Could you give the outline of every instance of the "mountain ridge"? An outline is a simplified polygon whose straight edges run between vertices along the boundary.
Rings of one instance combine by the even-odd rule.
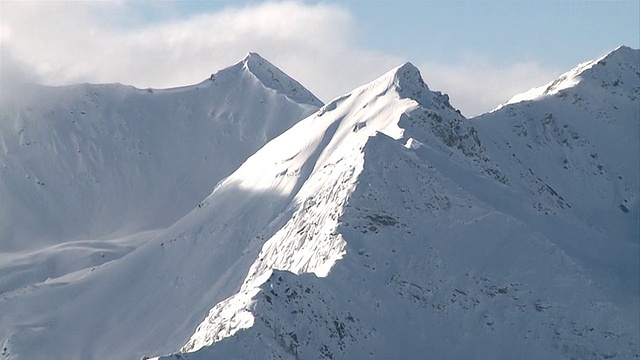
[[[585,259],[575,252],[575,248],[569,249],[566,242],[557,242],[562,237],[574,238],[585,236],[595,251],[602,251],[598,242],[604,239],[594,241],[599,235],[589,235],[589,228],[575,222],[570,214],[571,206],[552,188],[540,176],[532,178],[534,187],[521,194],[519,175],[500,173],[498,169],[503,169],[504,161],[497,163],[492,160],[495,156],[497,139],[488,136],[490,127],[475,129],[473,124],[479,120],[478,126],[491,121],[482,119],[471,121],[469,130],[459,133],[443,131],[439,133],[434,124],[442,123],[454,125],[444,127],[449,129],[461,126],[455,121],[436,116],[428,110],[421,111],[429,115],[409,115],[419,109],[409,106],[398,121],[405,126],[399,131],[392,131],[396,138],[388,138],[382,133],[378,134],[374,132],[364,146],[364,151],[376,149],[378,153],[391,154],[395,151],[378,149],[379,144],[370,146],[371,142],[393,145],[396,150],[404,149],[411,154],[407,157],[413,160],[415,156],[426,163],[426,168],[441,172],[440,179],[430,185],[438,184],[445,187],[438,191],[431,189],[434,193],[429,198],[423,193],[422,198],[431,200],[423,206],[413,198],[401,195],[417,187],[398,185],[400,189],[391,190],[394,184],[402,182],[402,178],[395,178],[393,183],[388,176],[375,175],[367,178],[370,187],[376,178],[379,188],[376,192],[368,190],[360,195],[375,201],[382,201],[394,195],[402,199],[403,207],[433,214],[445,214],[457,208],[455,215],[449,220],[463,227],[478,227],[474,223],[486,224],[472,232],[467,233],[461,230],[453,231],[439,219],[433,226],[441,231],[453,232],[448,236],[433,235],[447,239],[457,232],[462,237],[457,239],[461,244],[456,246],[471,246],[469,234],[479,235],[485,245],[493,244],[489,240],[496,229],[505,228],[504,223],[515,225],[505,227],[508,234],[499,236],[494,244],[496,251],[509,243],[513,250],[507,254],[516,258],[504,263],[514,275],[505,278],[497,273],[471,276],[476,280],[476,286],[460,279],[454,280],[460,287],[450,286],[452,296],[438,288],[447,286],[435,284],[415,274],[436,272],[445,277],[454,275],[464,277],[455,271],[450,275],[438,269],[438,264],[458,263],[451,255],[459,256],[464,249],[454,250],[446,261],[442,256],[426,255],[428,266],[433,266],[430,271],[421,270],[417,272],[404,270],[399,274],[394,274],[386,285],[379,284],[376,291],[383,291],[390,283],[399,286],[398,294],[404,294],[416,302],[436,306],[437,311],[452,317],[458,310],[451,310],[449,303],[460,303],[461,308],[472,317],[480,316],[483,327],[488,326],[490,332],[500,331],[501,338],[509,338],[515,345],[496,353],[498,346],[489,338],[485,338],[486,331],[479,327],[469,327],[464,332],[473,334],[469,341],[455,344],[443,338],[441,343],[449,345],[438,346],[438,341],[432,341],[425,349],[417,350],[417,342],[410,342],[411,350],[407,355],[428,352],[442,356],[451,356],[453,349],[460,349],[458,355],[463,356],[470,351],[477,354],[481,353],[489,357],[510,357],[527,356],[534,353],[546,358],[562,358],[576,356],[583,358],[615,357],[620,356],[624,357],[637,355],[637,332],[633,328],[633,324],[615,315],[621,308],[625,314],[634,314],[634,305],[629,306],[619,300],[609,303],[612,294],[626,294],[618,288],[613,289],[609,287],[603,292],[599,285],[611,279],[594,278],[594,271],[599,265],[595,265],[585,268]],[[340,287],[340,294],[348,294],[358,307],[362,307],[366,300],[348,291],[350,280],[346,277],[332,282],[327,289],[319,291],[309,290],[333,277],[336,272],[340,273],[343,266],[348,268],[347,274],[358,279],[359,272],[353,266],[359,255],[370,259],[372,248],[358,248],[358,244],[364,244],[357,238],[371,232],[375,234],[366,237],[367,241],[372,241],[373,236],[387,227],[414,230],[422,227],[415,222],[403,223],[410,215],[398,216],[388,212],[391,209],[402,210],[392,203],[382,206],[368,206],[366,211],[352,201],[359,191],[352,188],[351,193],[346,195],[348,200],[342,202],[345,207],[337,211],[338,215],[333,215],[323,221],[307,218],[303,221],[299,218],[295,221],[299,227],[287,230],[280,237],[276,236],[265,243],[259,262],[268,259],[281,259],[279,264],[257,266],[250,274],[243,286],[244,290],[216,306],[205,321],[200,325],[191,339],[182,349],[181,356],[197,359],[212,356],[235,356],[247,357],[260,356],[264,358],[300,358],[312,357],[329,358],[349,356],[350,358],[369,357],[367,350],[376,349],[375,353],[381,358],[397,356],[398,347],[396,342],[382,346],[388,349],[394,348],[395,353],[387,353],[369,340],[383,324],[394,328],[386,334],[401,333],[399,327],[391,326],[395,322],[388,318],[375,326],[367,322],[376,317],[374,309],[365,318],[356,316],[357,309],[350,305],[342,305],[334,311],[345,312],[340,316],[330,310],[323,310],[323,303],[333,303],[338,301],[335,294],[328,288]],[[533,197],[549,196],[549,201],[556,204],[558,210],[542,209],[535,204],[527,209],[526,205],[516,212],[516,218],[509,214],[516,209],[504,208],[500,202],[507,200],[508,196],[519,197],[531,191],[543,191]],[[534,277],[518,275],[521,270],[515,270],[530,263],[531,259],[516,249],[523,246],[528,247],[530,253],[539,253],[539,261],[547,262],[550,273],[542,278],[550,279],[553,291]],[[312,197],[299,201],[300,206],[296,215],[315,211],[320,220],[327,211],[313,209],[324,207],[315,197],[324,197],[321,189],[306,193]],[[566,227],[576,230],[577,234],[546,232],[542,234],[534,230],[539,226],[544,226],[545,222],[532,221],[541,210],[544,216],[557,216],[558,220],[546,221],[547,226],[559,229]],[[515,292],[513,299],[521,302],[517,305],[510,305],[501,300],[495,309],[478,313],[474,309],[480,304],[488,310],[494,300],[483,300],[478,294],[483,294],[491,299],[499,295]],[[467,263],[475,263],[481,267],[485,258],[485,264],[505,262],[478,247],[475,259],[465,256]],[[328,266],[320,261],[311,267],[296,265],[287,265],[292,259],[294,264],[314,264],[307,259],[300,263],[295,253],[316,254],[329,260],[331,271],[326,271]],[[357,90],[320,110],[321,117],[339,111],[340,107],[354,96]],[[627,266],[638,268],[638,263],[631,258],[611,250],[607,252],[613,261],[621,261]],[[370,271],[385,267],[384,261],[390,259],[384,256],[371,263],[369,259],[362,265]],[[612,342],[601,336],[602,332],[613,331],[630,342],[625,344],[616,341]],[[594,331],[593,318],[599,318],[600,325],[612,330],[599,330],[598,334],[585,334],[581,327]],[[454,185],[455,193],[464,196],[456,201],[447,193],[451,191],[451,180],[460,184],[462,179],[467,179],[467,184],[460,187]],[[389,84],[388,74],[362,88],[375,92],[375,86],[379,84]],[[528,342],[528,334],[534,331],[547,345],[540,346]],[[481,167],[483,175],[474,174],[467,165],[478,164],[490,164],[496,167]],[[305,296],[308,290],[322,299],[322,294],[333,294],[328,301],[319,301]],[[308,271],[314,273],[321,278],[312,277],[314,286],[301,280]],[[315,319],[300,314],[308,313],[304,305],[311,303],[311,314],[326,314]],[[380,169],[383,173],[393,166],[397,167],[401,162],[393,159]],[[599,298],[603,305],[596,309],[583,298],[594,300]],[[624,245],[619,250],[637,254],[637,247]],[[625,297],[633,294],[638,285],[637,281],[627,284],[630,288]],[[505,321],[505,317],[518,317],[518,325],[511,324],[511,328]],[[388,236],[388,240],[396,238],[412,238],[411,231],[402,235]],[[514,242],[510,240],[516,235],[525,237],[530,244],[520,241]],[[459,170],[454,170],[450,157],[458,153],[456,162]],[[302,333],[298,329],[308,329],[320,331],[314,335]],[[347,221],[345,213],[356,211],[359,215]],[[419,178],[434,179],[430,176],[410,176],[405,172],[401,172],[409,179]],[[437,241],[440,251],[445,251],[450,245]],[[334,225],[326,226],[336,220],[339,225],[335,225],[343,230],[332,230]],[[479,267],[470,267],[471,272],[466,272],[467,276],[478,271]],[[429,130],[426,134],[438,141],[426,141],[425,128]],[[385,344],[384,335],[378,335],[379,344]],[[333,238],[332,242],[323,244],[323,237]],[[468,139],[473,145],[468,145],[456,139]],[[573,330],[564,325],[564,320],[573,324]],[[413,133],[408,124],[421,128]],[[621,272],[623,268],[615,270],[618,277],[624,277]],[[433,331],[443,331],[447,326],[441,325]],[[359,125],[356,121],[355,131],[367,127]],[[429,230],[423,228],[418,234],[429,234]],[[291,271],[292,275],[283,276],[282,270]],[[239,322],[233,320],[236,315],[245,320]],[[506,196],[498,194],[506,191],[514,194]],[[477,198],[480,192],[488,191],[482,198]],[[451,337],[460,330],[449,330]],[[414,100],[415,92],[410,91],[411,96],[406,97]],[[363,187],[356,182],[352,185],[357,189]],[[350,174],[347,179],[358,172],[345,171]],[[370,329],[364,333],[359,333],[358,329]],[[542,270],[539,265],[530,264],[540,271]],[[368,343],[362,348],[357,344],[362,342]],[[386,244],[375,249],[388,249]],[[406,334],[407,338],[414,338],[415,334]],[[260,275],[261,271],[264,275],[271,274],[267,279]],[[533,313],[524,310],[530,305]],[[270,349],[266,354],[259,352],[264,349]],[[481,191],[466,186],[481,187]],[[574,280],[562,280],[563,275]],[[528,314],[526,318],[516,314],[523,313]],[[342,183],[339,179],[328,183]],[[487,194],[494,194],[495,199],[491,199]],[[409,253],[402,261],[412,257]],[[435,336],[435,332],[429,332],[431,338]],[[364,276],[364,280],[369,281],[374,280]],[[254,285],[259,285],[260,290],[255,290]],[[637,305],[637,295],[632,302]],[[417,247],[411,251],[420,253]],[[276,281],[282,284],[274,288]],[[542,325],[536,325],[536,321],[542,321]],[[503,113],[508,114],[510,109],[505,109]],[[367,167],[366,155],[363,166]],[[349,323],[359,324],[354,328]],[[296,249],[287,254],[288,249]],[[526,295],[527,287],[529,293],[535,295]],[[301,282],[306,285],[293,285]],[[552,348],[563,349],[558,352]],[[476,209],[480,203],[480,212]],[[391,334],[393,339],[400,339]],[[456,115],[448,114],[455,119]],[[473,210],[462,210],[468,207]],[[377,213],[366,213],[373,210]],[[372,163],[378,165],[379,160]],[[398,74],[392,70],[392,75]],[[297,315],[291,317],[288,313]],[[207,347],[213,341],[211,348]],[[496,118],[493,123],[500,121]],[[464,217],[470,218],[465,222]],[[274,269],[272,273],[267,270]],[[327,329],[329,333],[322,332]],[[406,142],[402,148],[402,142]]]
[[[256,53],[249,52],[240,63],[245,68],[267,87],[284,94],[293,101],[297,103],[310,105],[318,107],[323,105],[322,101],[306,89],[298,82],[294,79],[290,77],[268,61]]]
[[[77,338],[98,331],[110,317],[124,310],[123,323],[136,320],[127,310],[153,313],[155,297],[144,297],[152,291],[143,284],[139,289],[128,288],[128,283],[148,270],[155,259],[135,255],[162,231],[197,206],[218,182],[235,170],[253,152],[318,107],[296,103],[284,95],[263,85],[239,66],[218,71],[216,81],[205,80],[205,85],[166,90],[140,89],[119,85],[79,85],[59,88],[39,87],[48,96],[36,96],[12,107],[2,107],[0,121],[2,167],[0,171],[0,234],[2,250],[0,254],[0,304],[1,310],[0,342],[8,349],[28,349],[30,356],[6,350],[3,355],[35,357],[92,357],[91,352],[110,353],[96,340],[74,342],[71,334]],[[55,323],[60,332],[40,332],[42,322]],[[139,343],[121,346],[127,355],[140,350]],[[123,345],[131,338],[131,333],[111,334]],[[31,309],[42,308],[44,303],[51,305],[50,312],[33,314]],[[112,284],[94,279],[119,278],[120,284]],[[31,344],[42,335],[42,347]],[[157,284],[158,278],[152,274],[147,281]],[[186,335],[195,325],[190,324],[182,330]],[[64,291],[73,291],[76,295],[70,299]],[[157,333],[152,333],[150,341],[157,341]],[[58,322],[54,314],[65,314]],[[167,288],[160,286],[158,296]],[[179,308],[177,300],[170,309]],[[45,226],[48,219],[54,226]]]
[[[265,145],[219,183],[192,211],[119,259],[3,295],[0,312],[7,314],[0,335],[9,358],[33,355],[117,358],[165,353],[167,359],[249,358],[280,359],[315,358],[411,358],[423,353],[438,358],[468,358],[470,353],[485,358],[601,359],[638,357],[639,335],[636,326],[639,280],[632,270],[640,268],[638,245],[631,229],[638,195],[637,152],[628,151],[620,161],[615,154],[638,145],[632,134],[640,117],[634,90],[640,87],[640,75],[626,68],[622,87],[606,74],[607,86],[571,87],[552,95],[508,106],[469,121],[449,104],[447,95],[429,90],[416,68],[408,62],[323,106]],[[615,143],[603,134],[626,134],[630,143]],[[40,315],[29,310],[45,304],[56,311]],[[117,324],[122,333],[101,324]],[[627,212],[617,205],[626,198]]]
[[[504,104],[499,105],[496,110],[501,108],[507,105],[524,101],[531,100],[547,95],[553,95],[565,89],[575,86],[583,80],[584,75],[588,75],[593,72],[594,66],[598,65],[605,66],[609,60],[616,62],[620,65],[620,61],[625,62],[630,62],[629,66],[635,66],[635,72],[640,71],[640,58],[638,51],[626,46],[622,45],[598,59],[579,64],[579,65],[558,77],[558,79],[552,81],[545,85],[539,87],[535,87],[523,93],[514,96]]]

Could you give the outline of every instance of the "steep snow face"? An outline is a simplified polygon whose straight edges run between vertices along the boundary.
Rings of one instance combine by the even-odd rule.
[[[265,146],[218,186],[194,211],[141,247],[119,260],[50,280],[31,291],[15,291],[5,295],[6,301],[0,304],[0,311],[8,315],[3,319],[2,336],[11,356],[29,358],[54,355],[69,358],[82,358],[89,354],[96,357],[138,357],[150,352],[169,353],[186,342],[211,307],[241,290],[254,291],[275,266],[325,275],[334,262],[342,256],[344,245],[332,235],[341,202],[345,200],[362,165],[362,148],[372,134],[382,131],[398,139],[411,134],[399,128],[398,123],[406,113],[422,107],[417,100],[399,96],[400,89],[422,92],[421,101],[443,108],[442,118],[463,118],[447,105],[444,95],[429,92],[413,66],[408,64],[393,71],[376,81],[332,102]],[[306,241],[303,233],[298,231],[301,224],[308,224],[323,235],[307,246],[296,241]],[[280,257],[265,257],[272,248],[264,243],[273,238],[272,245],[282,241],[286,248]],[[230,328],[251,322],[250,316],[232,315]],[[44,306],[54,310],[45,314],[34,313],[31,309]],[[335,188],[333,174],[341,174],[342,184]],[[118,324],[119,331],[104,327],[104,323]],[[299,238],[285,236],[294,229]],[[38,331],[43,325],[48,331]],[[333,214],[325,215],[332,208]]]
[[[425,147],[410,151],[395,141],[380,134],[369,140],[364,149],[364,164],[358,180],[339,216],[336,236],[342,244],[343,258],[336,262],[326,277],[320,279],[312,274],[295,275],[288,271],[275,271],[256,289],[242,292],[219,305],[209,326],[218,337],[217,342],[194,353],[179,354],[188,359],[229,358],[295,359],[300,358],[413,358],[418,354],[429,354],[435,358],[466,358],[471,354],[480,358],[512,359],[532,357],[550,359],[619,357],[632,358],[638,342],[632,321],[612,305],[608,295],[584,275],[584,271],[553,242],[518,219],[506,214],[455,185],[455,179],[470,177],[483,190],[493,190],[501,184],[466,167],[450,167],[445,156]],[[204,323],[187,346],[198,345],[196,336],[203,336]],[[236,327],[245,325],[231,337]],[[307,242],[318,241],[309,235]]]
[[[55,88],[29,85],[28,92],[0,108],[0,251],[16,251],[36,248],[71,240],[112,238],[140,231],[167,227],[189,211],[208,194],[216,183],[232,172],[250,155],[267,142],[322,105],[316,97],[257,54],[250,54],[241,62],[219,72],[197,85],[165,90],[141,89],[120,85],[78,85]]]
[[[624,47],[620,47],[602,58],[580,66],[569,72],[576,82],[570,87],[555,91],[553,96],[543,96],[531,101],[508,105],[493,113],[482,115],[474,121],[474,125],[487,139],[487,146],[494,147],[493,151],[511,153],[511,157],[502,158],[501,167],[517,172],[527,172],[539,179],[539,186],[546,188],[543,192],[561,194],[563,199],[554,194],[556,205],[540,207],[542,211],[551,212],[557,207],[571,207],[584,223],[597,228],[611,238],[626,241],[638,242],[637,212],[640,164],[638,163],[640,118],[638,111],[640,99],[640,51]],[[514,174],[510,176],[516,181],[524,176]]]
[[[411,134],[397,125],[408,114],[423,108],[423,103],[437,106],[443,112],[439,117],[460,119],[461,115],[453,110],[441,94],[431,92],[423,82],[417,69],[409,63],[393,70],[375,81],[331,102],[314,115],[302,121],[289,131],[273,141],[251,158],[235,173],[225,181],[249,189],[272,192],[276,189],[286,189],[286,193],[293,197],[285,211],[258,238],[266,240],[242,285],[240,292],[214,307],[183,350],[192,351],[234,334],[239,330],[253,325],[253,316],[245,309],[260,286],[274,269],[287,270],[298,274],[310,272],[325,277],[335,262],[345,256],[346,244],[337,230],[341,213],[362,169],[363,161],[362,150],[371,137],[381,132],[399,140]],[[207,204],[216,207],[212,202],[216,194],[215,190]],[[257,184],[254,180],[258,177],[251,174],[263,174]]]
[[[621,48],[608,56],[619,60],[608,70],[604,68],[591,79],[603,84],[616,73],[626,88],[621,90],[589,86],[587,80],[532,102],[516,104],[469,122],[451,109],[443,95],[431,93],[408,65],[322,108],[315,117],[341,121],[324,148],[330,151],[313,160],[314,168],[285,212],[259,238],[266,239],[239,292],[216,305],[179,354],[166,358],[257,358],[280,359],[315,358],[412,358],[421,353],[438,358],[521,358],[570,359],[633,358],[638,356],[638,270],[637,215],[619,206],[620,189],[626,189],[625,197],[638,199],[638,159],[637,136],[615,145],[609,142],[622,130],[638,135],[638,96],[637,52]],[[397,110],[392,114],[376,109],[362,122],[354,110],[370,108],[355,102],[364,91],[380,94],[379,88],[389,89],[374,98]],[[632,159],[603,158],[612,145]],[[272,184],[275,177],[288,173],[276,166],[262,181]],[[624,187],[605,174],[610,169],[628,180]],[[262,149],[269,149],[298,131],[294,128]],[[323,139],[302,147],[317,152],[328,131],[322,129]],[[260,152],[254,156],[263,164],[273,155]],[[306,152],[295,145],[290,160]],[[564,156],[578,169],[566,172]],[[521,133],[518,120],[529,126]],[[610,221],[622,226],[602,227]],[[312,125],[313,117],[299,124]],[[365,130],[374,123],[376,132]],[[259,171],[267,175],[269,165]],[[575,103],[570,98],[586,99]]]
[[[557,244],[595,277],[600,286],[614,293],[632,294],[632,301],[625,305],[638,318],[638,295],[640,288],[637,275],[638,263],[638,243],[640,236],[638,225],[638,208],[640,163],[638,157],[640,150],[640,51],[622,47],[586,67],[580,67],[572,71],[579,80],[576,84],[549,96],[506,106],[498,111],[483,115],[472,121],[487,148],[491,148],[491,152],[505,155],[493,157],[514,187],[529,193],[526,205],[536,208],[541,216],[538,226],[544,234],[554,230],[545,224],[560,218],[592,233],[575,240],[576,233],[556,233]]]
[[[173,351],[185,343],[211,307],[239,290],[265,242],[285,224],[300,205],[299,193],[310,177],[344,151],[363,144],[370,135],[381,129],[398,137],[403,134],[396,123],[405,109],[418,106],[416,101],[399,97],[393,86],[396,74],[394,70],[378,84],[371,84],[335,101],[296,125],[292,129],[268,144],[248,160],[233,174],[218,184],[212,194],[198,204],[193,211],[164,232],[151,234],[154,238],[122,258],[93,268],[50,279],[34,288],[20,288],[3,295],[0,311],[5,315],[0,335],[13,357],[34,358],[48,356],[83,359],[88,353],[98,358],[140,356],[145,353]],[[338,255],[330,259],[310,262],[309,269],[328,267]],[[107,322],[117,324],[122,331],[115,331],[101,325]],[[35,314],[32,308],[44,306],[54,310]],[[158,318],[172,326],[155,326]],[[39,331],[40,327],[42,323],[48,331]],[[406,67],[417,73],[411,65]]]
[[[301,104],[305,104],[320,107],[324,104],[295,80],[287,75],[279,69],[258,54],[249,52],[243,61],[243,66],[249,70],[251,74],[255,75],[260,82],[267,87],[272,89],[277,92],[286,96],[295,102]]]

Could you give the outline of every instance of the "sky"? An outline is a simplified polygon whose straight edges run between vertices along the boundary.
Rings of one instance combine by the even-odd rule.
[[[301,83],[326,102],[372,80],[407,61],[417,66],[430,89],[449,93],[452,104],[470,117],[492,109],[519,93],[548,82],[580,63],[600,57],[621,44],[640,49],[640,1],[271,1],[59,1],[0,1],[0,98],[15,94],[19,88],[13,85],[26,81],[55,86],[81,82],[127,84],[142,88],[165,88],[197,83],[219,70],[238,62],[249,52],[257,52]]]

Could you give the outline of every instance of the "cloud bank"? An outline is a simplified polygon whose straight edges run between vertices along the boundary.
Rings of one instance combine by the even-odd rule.
[[[154,22],[136,20],[141,10],[132,2],[3,2],[1,20],[0,98],[14,91],[13,84],[25,81],[56,85],[84,82],[119,82],[143,88],[152,87],[158,88],[180,86],[199,82],[213,72],[239,61],[248,52],[258,52],[303,84],[323,100],[327,101],[371,80],[405,61],[410,60],[421,68],[426,82],[434,89],[449,93],[453,103],[468,116],[489,110],[519,92],[549,81],[555,73],[533,64],[515,64],[505,67],[498,67],[485,60],[468,61],[455,66],[424,62],[419,59],[406,59],[363,47],[359,43],[357,22],[348,11],[337,5],[294,2],[271,2],[242,7],[233,7],[185,18],[176,17]],[[171,7],[159,3],[151,6],[167,6],[163,11],[171,11]]]
[[[504,103],[515,95],[544,84],[554,79],[559,75],[558,71],[543,68],[534,62],[519,63],[502,66],[485,58],[477,56],[468,56],[459,64],[442,64],[426,62],[419,65],[423,77],[428,84],[430,88],[450,93],[450,99],[453,106],[461,110],[464,115],[472,116],[495,109],[498,105]]]

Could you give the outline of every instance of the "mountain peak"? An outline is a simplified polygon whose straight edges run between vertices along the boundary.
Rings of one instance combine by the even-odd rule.
[[[631,48],[625,45],[621,45],[604,56],[594,62],[600,65],[605,65],[609,62],[613,62],[619,66],[623,66],[628,65],[635,68],[636,72],[640,66],[640,50]]]
[[[283,94],[292,100],[296,102],[320,107],[323,105],[322,101],[305,88],[298,82],[286,74],[284,72],[257,53],[249,52],[238,65],[241,65],[243,69],[256,78],[266,87]]]
[[[402,97],[415,97],[414,93],[419,92],[422,90],[430,91],[430,90],[423,80],[419,69],[409,62],[407,62],[393,70],[393,85],[395,86]]]
[[[414,80],[418,79],[422,80],[420,72],[418,68],[414,66],[411,62],[405,62],[405,63],[392,70],[395,74],[396,78],[404,80],[409,80],[413,79]]]
[[[621,45],[616,48],[608,53],[608,54],[604,56],[604,58],[612,56],[618,56],[631,57],[636,56],[639,51],[638,49],[634,49],[625,45]]]
[[[585,81],[597,86],[604,86],[610,82],[616,86],[625,75],[640,77],[640,50],[632,48],[622,45],[603,56],[597,59],[582,63],[569,71],[563,74],[555,80],[543,86],[537,87],[512,97],[507,103],[499,106],[496,110],[506,105],[512,104],[524,101],[533,100],[545,96],[554,95],[565,89],[572,88]]]
[[[431,90],[423,79],[420,70],[410,62],[406,62],[390,71],[380,78],[385,80],[387,88],[393,88],[401,98],[406,98],[413,99],[421,105],[428,108],[447,108],[455,110],[450,104],[448,95],[440,92]]]
[[[429,90],[423,80],[419,69],[409,62],[407,62],[389,71],[382,77],[388,81],[388,85],[397,88],[399,92],[405,89],[415,89],[424,88]]]
[[[257,53],[252,52],[248,52],[245,56],[241,62],[243,64],[246,66],[252,66],[249,64],[261,64],[268,61],[262,57],[262,56]]]

